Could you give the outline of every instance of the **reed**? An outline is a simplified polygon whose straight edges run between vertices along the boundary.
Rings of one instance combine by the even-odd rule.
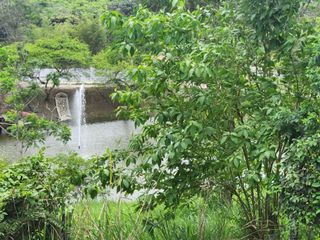
[[[164,208],[160,206],[150,212],[144,213],[136,209],[136,202],[126,202],[118,201],[118,202],[103,200],[85,200],[78,204],[75,208],[71,235],[72,239],[85,240],[101,239],[120,240],[182,240],[213,240],[224,240],[241,239],[243,232],[240,226],[238,216],[239,216],[237,207],[216,203],[212,205],[206,204],[196,198],[192,203],[187,206],[181,206],[171,213],[175,218],[168,217],[168,213]]]

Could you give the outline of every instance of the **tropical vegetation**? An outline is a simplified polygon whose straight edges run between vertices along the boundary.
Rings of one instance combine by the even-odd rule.
[[[1,129],[21,143],[24,149],[43,144],[48,135],[67,143],[72,133],[66,124],[32,114],[25,116],[33,99],[42,95],[47,102],[52,90],[59,87],[62,79],[72,78],[71,70],[77,68],[96,68],[116,86],[111,98],[119,104],[116,115],[133,122],[140,130],[132,139],[126,149],[112,151],[107,149],[105,155],[84,159],[75,154],[47,157],[42,149],[35,156],[26,156],[15,164],[0,163],[0,235],[2,239],[223,239],[320,239],[320,87],[320,19],[317,14],[320,9],[319,1],[287,0],[219,0],[109,1],[103,0],[87,1],[4,0],[0,5],[0,115],[4,116],[8,123],[0,125]],[[115,192],[140,196],[132,201],[124,202],[113,199]],[[53,71],[44,79],[37,76],[37,70],[47,68]]]

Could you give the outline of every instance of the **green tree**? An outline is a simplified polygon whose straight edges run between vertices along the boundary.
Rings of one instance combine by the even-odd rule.
[[[5,0],[0,2],[0,42],[7,42],[14,41],[20,39],[21,39],[21,27],[26,25],[27,23],[27,19],[25,18],[26,12],[26,6],[25,1],[17,0]]]
[[[30,31],[29,27],[32,25],[41,26],[42,24],[42,20],[40,15],[37,6],[33,5],[31,1],[27,0],[4,0],[0,2],[0,42],[10,43],[11,42],[24,40],[25,37]]]
[[[219,6],[222,1],[220,0],[165,0],[119,0],[117,1],[113,1],[108,4],[108,9],[111,10],[115,10],[119,11],[125,15],[130,15],[134,13],[137,9],[139,5],[142,5],[146,7],[152,11],[157,12],[161,10],[169,11],[176,7],[178,5],[176,4],[181,4],[186,7],[186,9],[193,11],[199,6],[201,7],[210,5],[211,6],[215,7]]]
[[[98,21],[86,21],[81,23],[77,26],[77,27],[76,31],[71,35],[73,35],[78,39],[88,45],[92,54],[96,54],[102,50],[103,49],[104,49],[107,43],[107,34],[105,30]]]
[[[287,213],[294,222],[293,230],[294,234],[298,234],[297,226],[301,223],[309,225],[308,234],[309,239],[314,239],[313,235],[317,229],[313,226],[319,225],[320,203],[319,186],[320,182],[319,167],[320,167],[318,158],[319,154],[319,100],[320,60],[319,23],[315,29],[314,35],[309,37],[305,43],[304,53],[308,52],[302,62],[302,57],[300,52],[299,59],[295,56],[290,59],[295,68],[295,78],[296,82],[295,86],[298,103],[295,111],[287,114],[285,123],[281,128],[288,134],[295,131],[301,137],[293,141],[287,153],[286,160],[283,164],[284,171],[281,178],[281,185],[283,189],[283,197]],[[295,39],[293,46],[300,44],[299,39]],[[301,74],[302,71],[306,71],[307,77]]]
[[[245,222],[252,238],[263,239],[270,237],[279,238],[279,224],[282,200],[281,201],[280,174],[283,170],[281,166],[286,164],[288,153],[295,142],[302,137],[304,132],[300,120],[296,120],[294,116],[303,110],[302,106],[308,103],[317,105],[315,95],[311,93],[308,73],[303,66],[307,63],[310,56],[306,46],[314,43],[313,32],[308,23],[297,22],[297,2],[277,2],[279,11],[274,11],[273,2],[269,2],[270,13],[263,18],[265,5],[261,3],[261,11],[246,9],[246,15],[236,2],[226,5],[218,11],[204,9],[188,12],[180,8],[170,13],[161,12],[154,14],[145,9],[139,9],[135,16],[125,17],[113,11],[103,16],[106,26],[117,34],[118,51],[139,64],[129,74],[130,83],[133,87],[120,90],[113,95],[114,99],[122,103],[118,110],[118,114],[124,114],[142,127],[142,131],[131,143],[131,150],[122,160],[128,164],[137,162],[136,175],[145,177],[145,182],[140,188],[158,189],[157,194],[152,194],[153,204],[164,202],[168,207],[177,205],[181,201],[214,189],[224,192],[241,206]],[[256,22],[248,23],[256,18],[268,27],[256,29]],[[280,16],[289,20],[284,23],[271,21]],[[240,1],[241,6],[246,6],[247,1]],[[315,111],[307,108],[307,115]],[[315,123],[315,129],[320,124]]]
[[[46,136],[51,135],[65,142],[69,140],[70,136],[70,129],[65,125],[40,118],[34,115],[24,116],[23,111],[25,111],[29,103],[35,98],[41,94],[41,90],[37,84],[33,82],[22,82],[20,73],[22,68],[24,70],[25,65],[21,65],[21,56],[16,55],[16,51],[9,51],[13,49],[0,48],[0,64],[1,68],[0,73],[0,87],[1,101],[0,109],[1,115],[5,115],[6,123],[2,123],[0,127],[10,135],[18,140],[22,143],[23,148],[27,148],[33,145],[36,145],[40,142],[44,142]]]
[[[54,87],[59,86],[62,77],[68,77],[70,69],[75,68],[87,67],[90,59],[90,53],[87,45],[76,39],[73,39],[67,36],[59,36],[54,38],[45,38],[36,40],[34,43],[26,44],[21,51],[25,52],[26,56],[25,64],[27,71],[21,74],[25,74],[33,80],[37,81],[41,84],[43,84],[48,98],[50,93]],[[40,79],[33,75],[35,70],[46,68],[54,70],[54,71],[47,75],[45,80]]]

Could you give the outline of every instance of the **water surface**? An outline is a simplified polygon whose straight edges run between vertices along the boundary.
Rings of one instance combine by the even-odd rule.
[[[128,121],[115,121],[109,122],[81,125],[81,146],[79,150],[79,128],[75,125],[70,126],[72,133],[71,139],[67,144],[57,141],[52,137],[48,137],[44,145],[41,145],[36,148],[34,147],[29,149],[24,153],[22,153],[21,144],[14,139],[6,136],[0,136],[0,158],[4,159],[10,162],[13,162],[19,159],[23,156],[31,155],[39,151],[40,147],[46,146],[46,150],[45,152],[47,156],[54,156],[61,153],[67,154],[75,152],[84,158],[88,158],[94,155],[99,155],[104,153],[107,148],[114,149],[125,148],[133,134],[136,131],[132,122]]]

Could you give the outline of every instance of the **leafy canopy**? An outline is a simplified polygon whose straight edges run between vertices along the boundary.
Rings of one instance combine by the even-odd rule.
[[[316,138],[319,130],[319,122],[309,116],[318,116],[318,93],[315,87],[318,72],[311,78],[309,72],[315,69],[310,59],[314,54],[312,49],[316,49],[314,31],[307,19],[298,19],[297,15],[300,5],[298,1],[269,2],[265,1],[245,9],[249,1],[240,1],[227,4],[218,10],[199,9],[192,12],[186,11],[181,7],[171,12],[152,13],[141,7],[134,16],[127,17],[117,12],[109,12],[102,17],[106,27],[115,33],[119,54],[129,57],[136,67],[128,73],[130,85],[125,89],[119,90],[113,95],[114,99],[124,104],[118,110],[118,114],[124,114],[142,128],[141,133],[131,142],[130,149],[121,159],[129,165],[133,163],[138,164],[135,174],[146,178],[140,188],[158,189],[157,193],[151,195],[151,206],[163,202],[168,206],[174,206],[191,196],[204,194],[209,190],[219,190],[238,202],[242,208],[245,221],[250,224],[249,229],[259,239],[263,239],[265,234],[276,235],[279,227],[281,205],[288,200],[282,198],[281,179],[291,179],[284,170],[289,162],[294,162],[297,153],[295,145],[307,137]],[[304,214],[302,208],[296,207],[295,211],[312,221],[319,217],[318,213],[312,215]],[[316,189],[318,182],[318,177],[314,175],[313,179]],[[266,28],[257,25],[260,20]],[[318,208],[319,204],[315,201],[313,207]],[[278,19],[286,19],[285,23]]]

